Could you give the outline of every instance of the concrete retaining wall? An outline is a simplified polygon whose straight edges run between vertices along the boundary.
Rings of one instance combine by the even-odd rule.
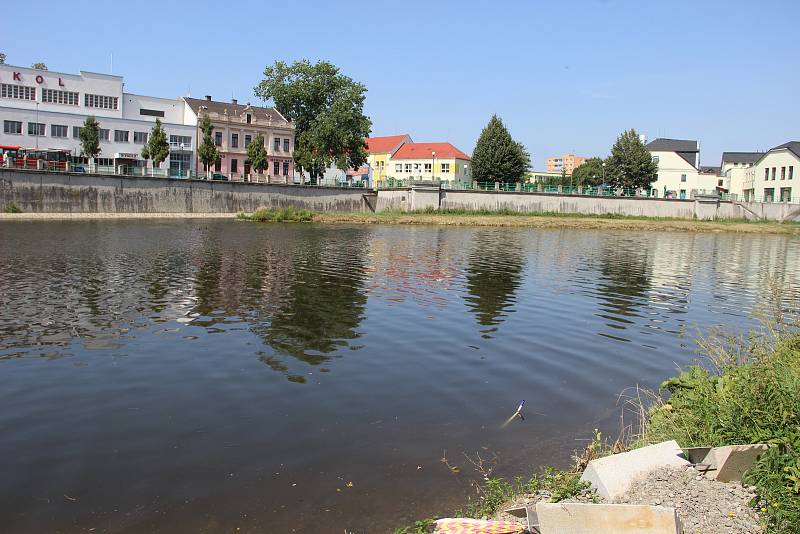
[[[800,206],[784,204],[762,204],[719,201],[713,198],[703,198],[684,200],[673,200],[627,197],[600,197],[535,193],[491,191],[463,191],[439,190],[439,206],[432,200],[429,188],[412,188],[408,189],[379,190],[377,202],[377,211],[407,211],[431,207],[444,210],[496,211],[505,210],[526,213],[573,213],[603,215],[607,214],[686,219],[740,219],[795,220],[800,219]]]
[[[0,206],[15,203],[23,212],[78,213],[235,213],[241,211],[249,212],[262,207],[286,207],[291,206],[318,211],[363,211],[368,208],[364,198],[365,190],[355,189],[225,182],[155,178],[140,178],[24,171],[0,169]]]

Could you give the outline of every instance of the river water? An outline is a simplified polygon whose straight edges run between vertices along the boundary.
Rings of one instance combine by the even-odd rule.
[[[497,474],[519,475],[544,463],[563,465],[595,428],[619,431],[619,394],[632,385],[654,386],[697,357],[695,338],[715,325],[737,330],[755,326],[753,313],[770,303],[772,283],[795,296],[800,288],[800,240],[788,236],[487,228],[286,225],[196,220],[162,221],[4,222],[0,231],[0,533],[179,533],[387,532],[413,518],[450,512],[472,494],[471,481],[479,478],[464,455],[490,460]],[[500,427],[524,398],[526,419]],[[461,470],[455,475],[440,459]]]

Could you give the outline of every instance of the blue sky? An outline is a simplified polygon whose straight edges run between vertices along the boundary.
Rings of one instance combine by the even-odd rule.
[[[527,146],[540,170],[546,157],[570,151],[583,155],[606,155],[618,132],[633,127],[649,136],[700,139],[702,164],[717,164],[722,150],[764,150],[789,140],[799,140],[800,41],[796,31],[800,8],[798,0],[752,2],[716,1],[589,0],[585,1],[416,1],[374,2],[304,0],[300,1],[176,2],[160,1],[70,2],[38,0],[30,14],[20,5],[0,16],[0,46],[9,64],[26,66],[43,60],[51,70],[109,72],[112,51],[115,74],[124,75],[128,92],[169,97],[188,94],[257,102],[252,91],[267,65],[276,60],[327,59],[369,88],[366,110],[373,120],[373,135],[408,133],[417,141],[449,141],[469,153],[492,112],[502,116],[514,137]]]

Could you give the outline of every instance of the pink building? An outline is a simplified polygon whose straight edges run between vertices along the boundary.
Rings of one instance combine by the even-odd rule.
[[[236,179],[241,179],[254,173],[247,158],[247,148],[259,133],[263,136],[268,159],[268,165],[263,174],[274,180],[291,181],[294,174],[293,154],[295,137],[294,125],[273,108],[253,106],[249,103],[241,105],[234,98],[230,103],[213,101],[209,95],[204,99],[184,98],[187,108],[187,112],[193,115],[192,119],[198,124],[197,139],[198,148],[202,141],[203,135],[199,128],[199,124],[203,115],[208,115],[214,126],[213,134],[214,140],[221,157],[213,166],[212,171]],[[196,168],[202,171],[202,163],[196,161]]]

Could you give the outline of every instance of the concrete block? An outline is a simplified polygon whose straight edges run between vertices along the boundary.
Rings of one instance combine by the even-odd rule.
[[[682,534],[681,525],[674,508],[638,505],[591,504],[576,503],[538,503],[536,507],[540,534]]]
[[[760,455],[764,453],[769,447],[764,444],[750,444],[746,445],[735,445],[712,448],[708,453],[701,463],[710,465],[712,468],[705,472],[705,477],[722,482],[740,481],[744,473],[751,468]]]
[[[632,481],[656,469],[663,467],[685,467],[690,464],[682,455],[682,448],[673,440],[627,452],[593,460],[589,463],[581,478],[582,481],[590,482],[597,492],[608,501],[612,501],[621,496],[628,490]]]

